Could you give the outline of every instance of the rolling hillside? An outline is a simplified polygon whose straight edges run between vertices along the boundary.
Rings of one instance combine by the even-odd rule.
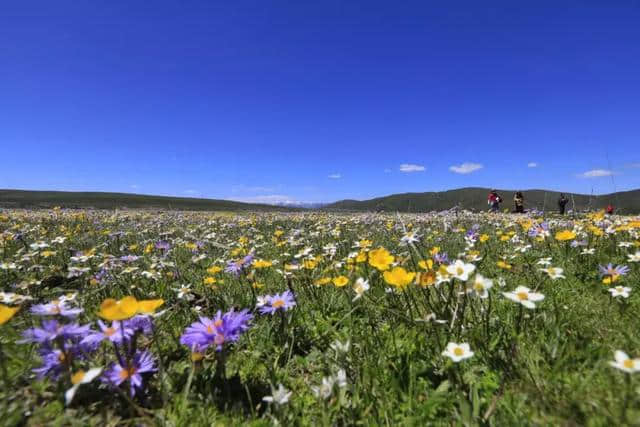
[[[223,211],[279,211],[300,210],[299,208],[245,203],[226,200],[207,199],[130,194],[126,193],[86,192],[38,191],[8,190],[0,189],[0,207],[9,208],[46,208],[57,206],[68,208],[94,208],[99,209],[132,208]]]
[[[362,201],[352,200],[343,200],[327,205],[323,209],[335,211],[375,211],[380,210],[406,212],[425,212],[449,209],[455,206],[465,209],[478,211],[487,209],[487,196],[490,189],[471,187],[439,192],[411,193],[397,194]],[[619,213],[640,213],[640,190],[635,190],[595,196],[579,194],[564,193],[570,199],[566,209],[572,209],[574,203],[577,210],[605,208],[609,203],[614,205]],[[525,201],[525,209],[556,210],[560,193],[551,191],[539,190],[523,190]],[[502,208],[513,209],[513,197],[516,191],[510,190],[497,190],[504,200]]]

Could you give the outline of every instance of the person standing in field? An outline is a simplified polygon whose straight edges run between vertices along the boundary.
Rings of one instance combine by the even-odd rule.
[[[498,194],[496,190],[491,190],[488,196],[488,205],[490,206],[490,210],[493,212],[498,212],[499,210],[499,205],[502,201],[502,199]]]
[[[517,191],[514,196],[515,212],[518,213],[524,213],[524,199],[523,195],[521,191]]]
[[[565,214],[565,208],[568,202],[568,200],[565,196],[565,195],[561,193],[559,200],[558,198],[558,204],[560,216]]]

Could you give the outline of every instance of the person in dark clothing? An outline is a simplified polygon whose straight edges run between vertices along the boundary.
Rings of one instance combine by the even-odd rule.
[[[491,190],[488,197],[488,205],[489,205],[492,212],[498,212],[499,210],[499,204],[502,203],[502,199],[498,194],[496,190]]]
[[[560,216],[565,214],[565,208],[568,202],[568,200],[565,196],[564,194],[561,194],[559,199],[558,200],[558,204]]]
[[[606,209],[606,213],[609,215],[612,215],[614,213],[614,209],[613,205],[609,204]]]
[[[514,197],[515,211],[517,213],[524,213],[524,199],[523,195],[521,191],[517,191],[519,192],[516,192]]]

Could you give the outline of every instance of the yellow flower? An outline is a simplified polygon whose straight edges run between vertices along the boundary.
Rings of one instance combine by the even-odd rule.
[[[206,285],[211,285],[216,283],[216,278],[210,276],[203,279],[203,283]]]
[[[303,261],[303,266],[306,270],[307,269],[311,270],[315,268],[317,264],[315,260],[309,259],[307,259]]]
[[[394,262],[395,258],[388,251],[382,247],[378,248],[369,252],[369,264],[380,271],[389,270],[390,264]]]
[[[144,250],[144,253],[147,254],[152,252],[154,248],[154,245],[152,243],[148,243],[150,244],[147,244]]]
[[[433,260],[429,259],[430,260],[422,260],[418,262],[418,266],[423,269],[426,270],[432,270],[433,268]]]
[[[9,321],[15,314],[19,311],[20,307],[10,307],[3,304],[0,304],[0,325],[2,325]]]
[[[342,287],[348,284],[349,280],[346,276],[342,275],[332,279],[333,284],[337,287]]]
[[[316,280],[314,283],[315,286],[320,286],[325,285],[331,282],[331,279],[327,277],[323,277]]]
[[[439,253],[441,247],[435,246],[431,248],[430,253],[431,256],[434,256]]]
[[[483,243],[487,241],[488,239],[489,241],[490,236],[486,234],[481,234],[483,235],[480,235],[479,239],[481,243]]]
[[[569,230],[564,230],[557,232],[555,236],[555,239],[559,241],[566,241],[575,239],[576,235],[573,231]]]
[[[126,296],[120,300],[116,300],[112,298],[105,299],[100,306],[99,316],[107,320],[124,320],[132,317],[137,314],[151,314],[165,302],[161,299],[149,300],[142,300],[138,301],[134,296]]]
[[[367,248],[371,246],[373,242],[371,240],[363,239],[358,242],[359,247],[362,248]]]
[[[260,289],[264,287],[264,284],[258,282],[254,282],[252,285],[253,288],[256,289]]]
[[[404,268],[400,267],[396,267],[392,269],[394,270],[384,272],[384,278],[385,282],[393,286],[394,286],[400,290],[404,290],[412,281],[417,273],[411,272],[407,272]]]
[[[357,256],[355,260],[357,263],[361,263],[366,261],[367,259],[367,253],[364,251],[360,251]]]
[[[134,251],[138,248],[138,244],[130,244],[128,248],[130,251]]]
[[[506,262],[502,260],[501,260],[496,263],[496,264],[498,267],[504,269],[509,270],[513,267],[511,265]]]
[[[197,245],[195,243],[191,242],[188,242],[184,244],[184,247],[189,250],[193,250],[197,249]]]
[[[258,269],[270,267],[272,266],[272,262],[260,259],[256,260],[254,260],[252,264],[254,268]]]
[[[429,271],[427,272],[420,272],[416,274],[415,280],[415,284],[425,288],[434,284],[435,284],[436,280],[436,275],[435,271]]]
[[[206,270],[208,274],[212,275],[217,273],[223,270],[222,269],[220,266],[215,266],[215,265],[210,267]]]

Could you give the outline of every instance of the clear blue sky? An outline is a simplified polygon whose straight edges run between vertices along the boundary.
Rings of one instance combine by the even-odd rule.
[[[466,186],[491,186],[514,189],[541,188],[601,193],[640,187],[640,3],[636,1],[491,2],[261,1],[20,1],[5,2],[0,13],[0,188],[118,191],[256,200],[330,201],[345,198],[365,198],[399,192],[440,190]]]

